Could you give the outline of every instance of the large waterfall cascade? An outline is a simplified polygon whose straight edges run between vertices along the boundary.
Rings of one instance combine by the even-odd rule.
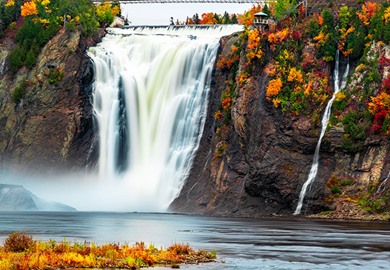
[[[242,30],[242,26],[186,27],[131,27],[123,29],[110,29],[108,34],[98,46],[90,49],[88,53],[95,65],[95,78],[93,100],[94,112],[99,134],[99,184],[106,189],[106,194],[118,192],[116,196],[120,208],[129,211],[164,211],[179,192],[188,173],[203,130],[210,86],[211,76],[218,50],[220,37]]]
[[[324,112],[324,114],[321,123],[322,126],[320,135],[316,146],[312,164],[308,177],[301,190],[298,202],[294,215],[300,215],[302,208],[304,199],[306,195],[307,191],[316,178],[318,172],[319,160],[319,154],[321,143],[326,131],[331,114],[332,105],[335,99],[338,92],[345,87],[347,78],[349,71],[349,63],[347,63],[346,69],[344,73],[340,83],[339,72],[339,51],[337,51],[336,55],[334,71],[333,75],[334,79],[334,92],[332,98],[329,100]]]

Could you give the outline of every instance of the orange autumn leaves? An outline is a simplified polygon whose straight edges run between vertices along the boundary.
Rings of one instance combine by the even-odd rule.
[[[277,96],[280,91],[282,87],[282,80],[279,78],[274,79],[270,80],[268,86],[266,90],[266,95],[269,100],[271,98],[269,97]]]
[[[217,119],[223,119],[225,124],[229,122],[231,106],[234,102],[234,97],[239,89],[243,89],[252,75],[251,72],[252,66],[259,61],[261,61],[264,53],[261,44],[261,39],[259,31],[256,29],[249,30],[247,27],[240,37],[240,40],[231,45],[229,53],[220,54],[217,63],[217,68],[225,71],[229,71],[229,78],[226,82],[226,86],[222,93],[220,109],[215,113],[214,118]],[[241,56],[245,56],[245,60],[242,64],[242,69],[237,69],[240,59],[244,60]]]
[[[21,7],[21,16],[25,17],[28,16],[33,15],[37,15],[38,13],[37,3],[39,3],[43,6],[45,7],[50,4],[50,0],[35,0],[31,1],[28,1],[24,3]]]
[[[283,30],[272,33],[271,32],[268,36],[268,40],[270,43],[271,50],[275,50],[276,46],[276,45],[280,44],[288,37],[290,32],[289,29],[290,28],[284,28]]]
[[[260,40],[261,42],[259,31],[256,29],[254,29],[250,31],[249,30],[247,48],[247,52],[246,57],[249,64],[250,64],[253,59],[261,59],[263,55],[263,53],[262,49],[260,45]]]
[[[380,6],[379,7],[378,3],[372,2],[368,2],[362,5],[362,10],[356,13],[359,18],[365,25],[369,25],[370,23],[370,21],[378,10],[379,10]]]
[[[302,83],[303,81],[303,76],[301,70],[298,70],[294,67],[293,66],[290,70],[287,80],[289,82],[295,82]]]
[[[388,76],[386,80],[382,84],[381,89],[377,96],[372,96],[368,105],[368,109],[370,113],[374,116],[373,123],[371,127],[371,131],[377,133],[383,132],[384,133],[390,135],[390,76]]]
[[[23,246],[15,242],[11,248],[6,246],[0,247],[0,270],[16,269],[20,270],[37,269],[100,268],[115,268],[138,269],[142,267],[150,267],[156,264],[160,264],[164,265],[169,264],[188,263],[209,262],[215,260],[215,254],[205,251],[196,251],[187,244],[174,244],[166,249],[158,248],[153,245],[146,246],[143,242],[134,245],[104,244],[99,246],[94,244],[85,243],[71,243],[65,240],[59,243],[53,240],[47,242],[37,241],[32,241],[30,237],[30,241]],[[15,233],[10,236],[15,238]]]
[[[14,0],[8,0],[6,4],[3,6],[7,7],[10,7],[15,5],[15,4]]]
[[[266,99],[272,102],[275,107],[281,106],[283,111],[288,110],[296,114],[304,112],[311,106],[320,106],[328,97],[327,91],[328,89],[328,76],[323,73],[325,63],[321,60],[316,60],[315,53],[315,44],[312,44],[310,48],[308,47],[303,51],[297,50],[298,46],[297,43],[302,37],[302,32],[294,25],[289,27],[279,27],[279,30],[268,34],[268,40],[271,50],[275,55],[272,61],[268,63],[264,70],[269,75],[270,79],[266,91]],[[318,23],[322,24],[324,19],[320,16],[317,16]],[[326,40],[325,36],[318,38]],[[302,61],[297,62],[298,58]]]
[[[31,2],[25,2],[21,8],[21,16],[25,17],[28,16],[33,15],[37,15],[38,13],[37,6],[35,2],[33,1],[29,1]]]

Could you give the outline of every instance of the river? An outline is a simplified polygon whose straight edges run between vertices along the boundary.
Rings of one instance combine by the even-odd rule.
[[[316,220],[271,218],[257,219],[223,218],[170,214],[145,213],[91,212],[0,212],[0,241],[4,240],[6,236],[14,231],[25,231],[37,240],[46,240],[53,239],[59,241],[64,239],[81,242],[87,241],[99,244],[116,242],[133,244],[137,241],[143,241],[148,244],[152,243],[158,246],[166,246],[176,243],[188,243],[195,248],[200,249],[214,250],[218,253],[216,263],[196,265],[183,265],[181,269],[274,269],[278,270],[307,269],[330,269],[334,270],[349,269],[389,269],[390,251],[390,223],[348,222],[340,222]]]

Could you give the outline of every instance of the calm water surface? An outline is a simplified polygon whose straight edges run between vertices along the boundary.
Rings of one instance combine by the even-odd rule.
[[[141,241],[159,246],[167,246],[173,243],[189,243],[196,248],[217,251],[218,259],[216,263],[180,267],[184,269],[309,269],[330,269],[334,270],[345,269],[390,269],[390,223],[340,223],[325,221],[270,219],[244,219],[216,218],[168,214],[77,212],[72,213],[44,212],[0,212],[0,241],[14,231],[25,231],[40,240],[54,239],[60,241],[66,238],[71,241],[89,241],[101,244],[109,242],[132,243]]]

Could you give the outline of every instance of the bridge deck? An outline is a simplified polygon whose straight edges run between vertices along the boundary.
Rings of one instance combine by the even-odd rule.
[[[267,4],[271,2],[276,2],[272,0],[120,0],[121,5],[122,4],[146,4],[159,3],[163,4],[168,3],[214,3],[218,4],[231,3],[244,3],[263,4]],[[94,0],[94,2],[104,2],[104,0]]]

